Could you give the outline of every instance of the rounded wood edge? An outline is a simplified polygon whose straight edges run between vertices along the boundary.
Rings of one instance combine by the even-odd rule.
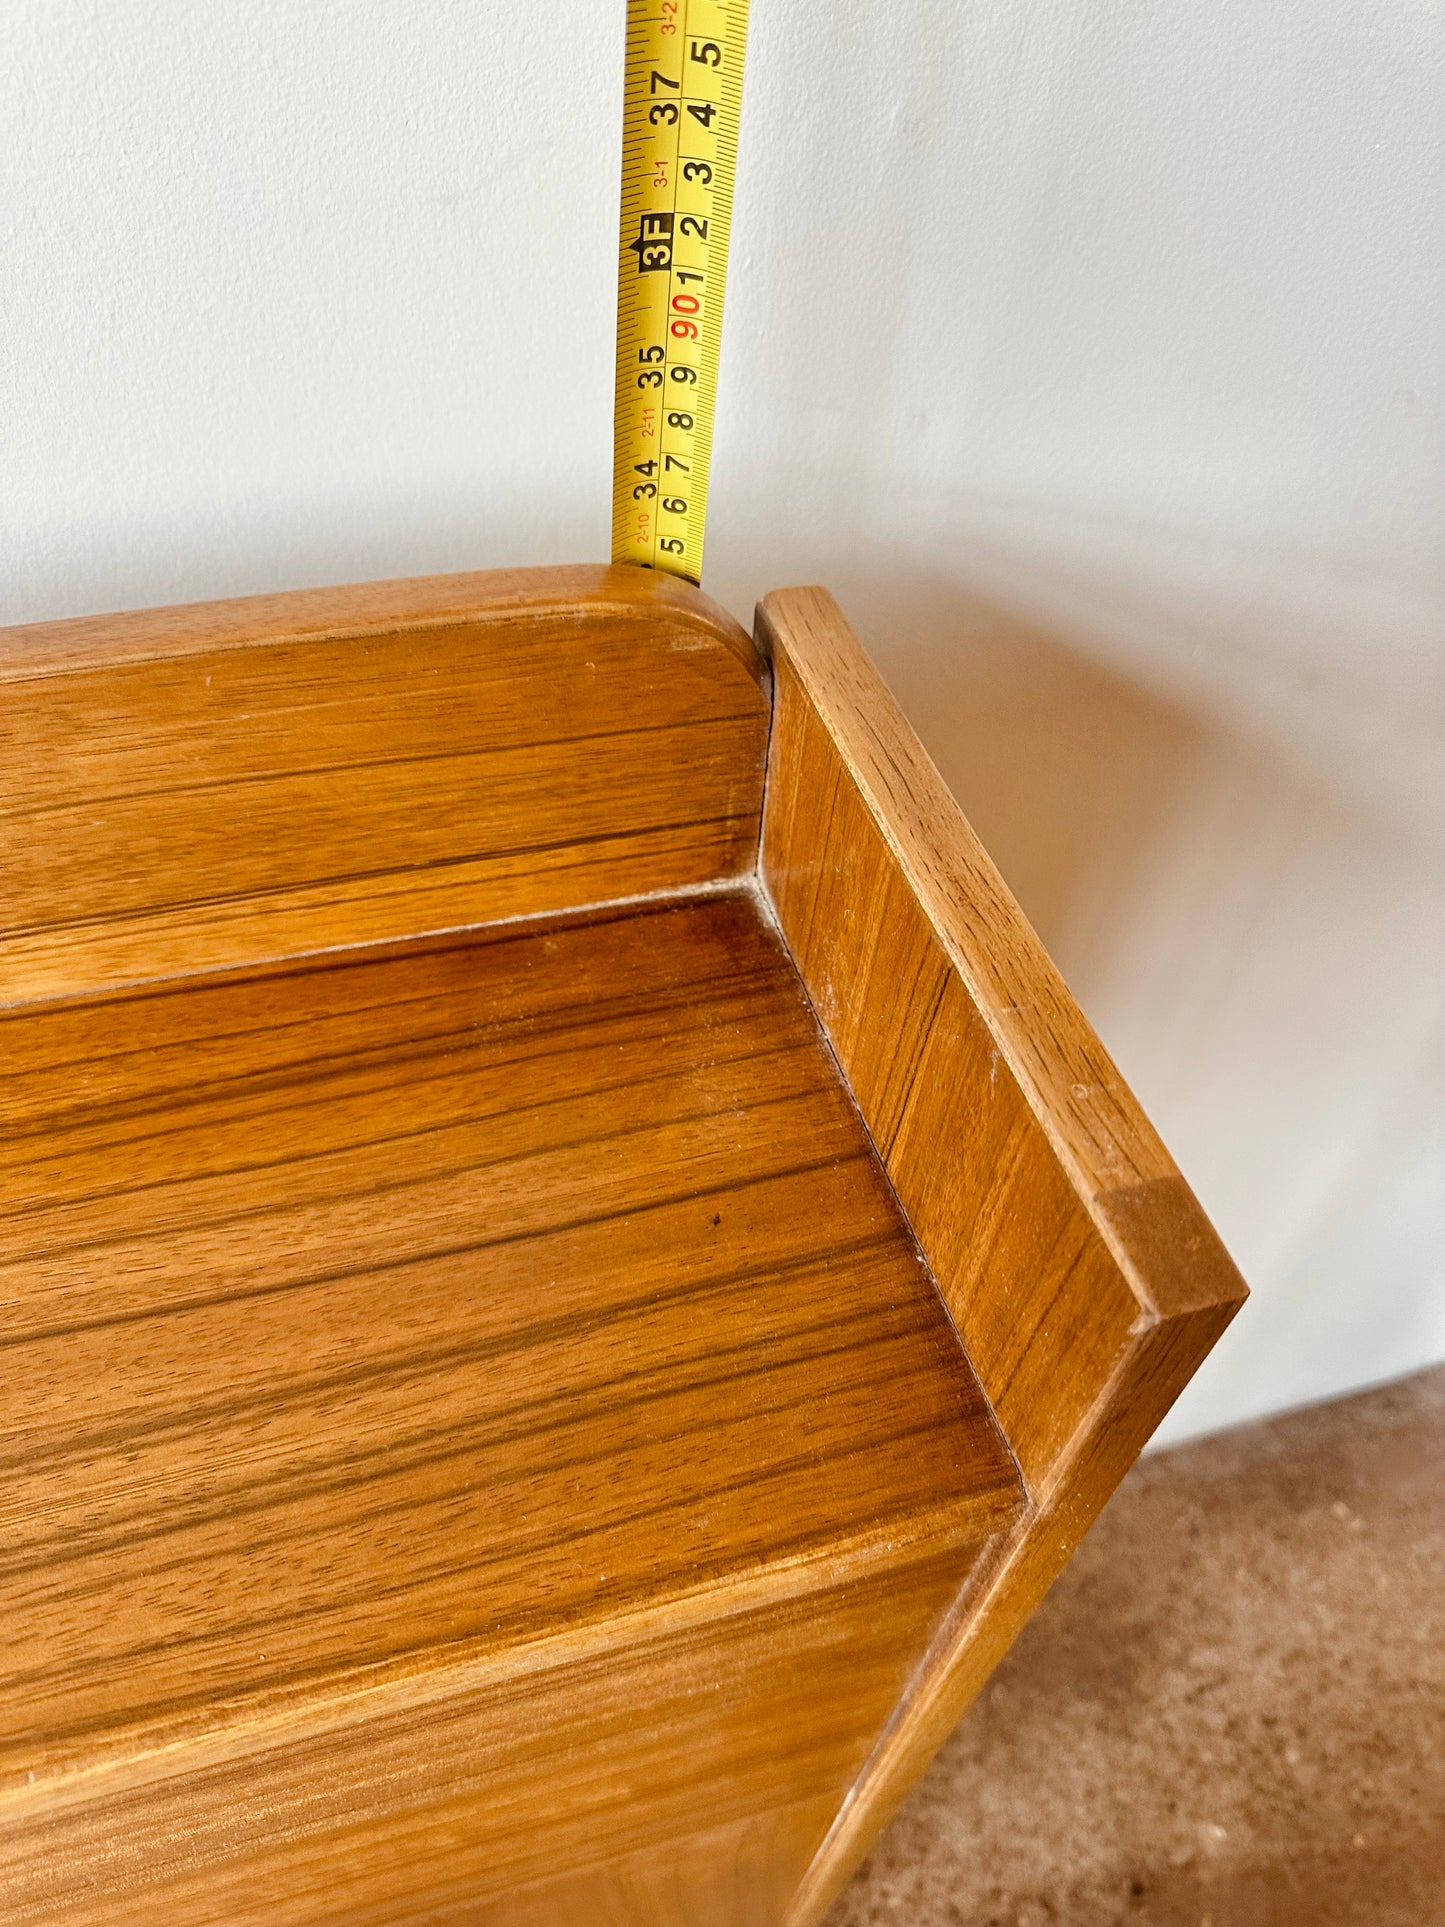
[[[643,622],[664,619],[731,651],[764,694],[769,683],[763,658],[743,627],[702,591],[678,579],[629,565],[586,564],[483,571],[399,579],[176,605],[0,628],[0,683],[264,644],[344,639],[458,624],[544,620],[560,615]]]

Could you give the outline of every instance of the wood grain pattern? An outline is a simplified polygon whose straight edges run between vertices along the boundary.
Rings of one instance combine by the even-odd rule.
[[[793,1927],[816,1920],[974,1693],[1244,1296],[1243,1281],[830,597],[818,589],[770,595],[760,608],[760,634],[773,655],[774,707],[761,868],[790,950],[1029,1487],[1030,1507],[963,1591],[792,1905]]]
[[[320,591],[0,633],[0,1470],[0,1917],[41,1927],[209,1922],[464,1927],[810,1927],[1007,1645],[1244,1293],[1216,1237],[828,597],[791,590],[763,605],[772,679],[741,630],[693,590],[643,571],[529,571]]]
[[[735,878],[754,864],[769,708],[756,656],[743,632],[696,591],[637,569],[529,570],[256,599],[0,631],[0,1004],[553,911]]]
[[[27,1007],[0,1016],[0,1287],[6,1307],[0,1566],[0,1914],[20,1922],[471,1920],[550,1879],[557,1919],[605,1919],[618,1894],[718,1887],[778,1894],[795,1881],[962,1579],[1018,1510],[1018,1478],[778,940],[745,894],[476,934]]]
[[[342,585],[0,627],[0,681],[206,653],[219,649],[293,641],[298,637],[363,642],[373,636],[481,620],[508,624],[550,614],[568,617],[584,629],[616,619],[643,620],[722,644],[761,686],[766,672],[751,637],[724,610],[679,578],[644,569],[588,564],[480,571]]]
[[[603,1653],[540,1654],[533,1670],[490,1682],[457,1680],[444,1698],[403,1718],[381,1716],[259,1748],[112,1796],[103,1807],[58,1806],[8,1840],[0,1887],[7,1922],[147,1927],[152,1921],[308,1924],[506,1922],[529,1897],[551,1927],[593,1927],[628,1889],[650,1896],[660,1919],[675,1927],[718,1905],[713,1889],[752,1891],[775,1909],[793,1887],[877,1727],[906,1684],[908,1650],[957,1584],[957,1561],[933,1559],[915,1570],[858,1577],[767,1607],[714,1616],[651,1639],[615,1637]]]
[[[825,1796],[806,1799],[717,1828],[634,1851],[600,1868],[516,1889],[478,1911],[480,1927],[551,1927],[582,1917],[594,1927],[723,1927],[781,1920],[798,1874],[831,1818],[832,1801]]]

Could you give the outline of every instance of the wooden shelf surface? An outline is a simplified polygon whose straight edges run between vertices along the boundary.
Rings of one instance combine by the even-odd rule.
[[[303,1739],[428,1676],[568,1640],[619,1649],[685,1621],[689,1599],[725,1616],[934,1558],[955,1587],[973,1549],[1019,1511],[1019,1479],[786,955],[746,892],[334,956],[25,1009],[0,1019],[0,1195],[5,1334],[0,1819],[79,1801],[84,1781],[167,1779],[277,1723]],[[937,1584],[911,1612],[916,1657]],[[867,1735],[848,1735],[837,1770],[856,1769]]]
[[[576,567],[370,584],[0,632],[0,1625],[0,1921],[40,1927],[814,1927],[1242,1301],[1243,1281],[830,596],[805,588],[768,597],[753,640],[701,594],[641,569]]]

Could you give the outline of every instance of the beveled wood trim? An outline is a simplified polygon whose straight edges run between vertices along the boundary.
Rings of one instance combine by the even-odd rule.
[[[819,588],[771,594],[759,607],[758,634],[774,665],[774,708],[760,870],[791,952],[1029,1488],[1030,1506],[957,1601],[793,1901],[788,1927],[812,1927],[1007,1646],[1246,1293],[1231,1260],[831,597]]]

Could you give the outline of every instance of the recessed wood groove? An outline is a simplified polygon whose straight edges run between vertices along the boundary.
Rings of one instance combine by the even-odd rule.
[[[3,1033],[11,1059],[22,1041],[40,1039],[26,1059],[37,1076],[65,1070],[80,1063],[116,1065],[135,1057],[152,1063],[164,1048],[187,1048],[193,1043],[185,1014],[188,1000],[213,996],[232,987],[238,973],[232,968],[121,986],[101,997],[86,996],[45,999],[44,1003],[0,1010],[0,1027],[14,1014],[23,1014],[25,1022]],[[730,880],[714,889],[681,891],[634,902],[619,911],[616,906],[593,907],[582,913],[510,919],[501,924],[436,934],[413,948],[416,956],[462,956],[480,944],[519,940],[538,922],[563,927],[617,923],[722,896],[749,893]],[[130,1010],[146,1002],[168,1017],[182,1012],[162,1039],[128,1044],[99,1058],[87,1050],[68,1057],[56,1053],[49,1032],[71,1019],[122,999]],[[433,987],[393,1000],[348,1005],[322,1016],[310,1013],[268,1022],[260,1017],[222,1035],[209,1035],[208,1044],[234,1043],[257,1035],[283,1037],[293,1031],[315,1032],[322,1023],[335,1024],[445,1001],[445,993]],[[267,970],[245,973],[247,983],[259,988],[281,975],[298,991],[307,981],[347,971],[359,960],[383,962],[398,956],[395,940],[276,959]],[[584,1029],[593,1018],[636,1015],[635,999],[621,993],[612,997],[579,997],[548,1012],[558,1032],[565,1032],[568,1012]],[[768,984],[768,974],[738,971],[721,994],[726,998],[754,996]],[[403,1034],[403,1042],[384,1046],[400,1055],[415,1041],[468,1036],[475,1026],[469,1021],[447,1031]],[[334,1059],[351,1065],[364,1061],[365,1051],[349,1044],[328,1054],[293,1060],[299,1066],[325,1066]],[[660,993],[649,1008],[662,1013],[687,1005],[690,992]],[[188,1090],[204,1093],[214,1087],[187,1082],[159,1088],[162,1099],[172,1099]],[[215,1089],[242,1078],[253,1088],[261,1088],[253,1071],[237,1070]],[[517,1034],[531,1034],[531,1018],[515,1020]],[[38,1014],[42,1007],[51,1022],[45,1029]]]
[[[483,860],[528,859],[562,850],[582,852],[593,846],[602,846],[614,840],[603,833],[593,837],[576,835],[488,850],[467,850],[451,856],[392,865],[357,868],[307,878],[309,887],[376,882],[399,876],[438,874]],[[0,940],[29,937],[45,930],[54,934],[75,933],[127,923],[139,924],[144,918],[167,913],[218,908],[249,901],[255,892],[243,888],[228,892],[167,898],[148,904],[144,912],[98,912],[90,916],[55,922],[19,924],[0,928]],[[637,834],[662,836],[688,830],[732,830],[739,826],[752,826],[755,818],[721,815],[682,819],[643,826]]]

